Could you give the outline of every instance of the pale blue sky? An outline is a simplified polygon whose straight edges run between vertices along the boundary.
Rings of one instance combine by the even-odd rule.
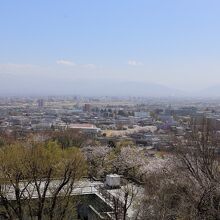
[[[75,80],[90,79],[103,79],[129,81],[154,82],[174,88],[190,90],[203,88],[220,83],[220,0],[215,0],[0,0],[0,86],[7,86],[9,82],[16,87],[16,80],[32,85],[36,89],[41,81],[55,84],[62,81],[65,85],[65,81],[70,82]]]

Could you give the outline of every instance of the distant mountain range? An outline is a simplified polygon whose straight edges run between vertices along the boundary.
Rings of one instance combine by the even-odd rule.
[[[167,87],[159,84],[139,82],[131,82],[107,80],[79,80],[68,82],[58,81],[60,82],[48,82],[44,81],[38,82],[37,81],[31,82],[25,80],[21,80],[17,79],[17,80],[6,83],[0,82],[0,95],[71,95],[94,96],[131,96],[154,97],[167,97],[174,96],[176,97],[184,95],[184,92]]]
[[[82,79],[66,81],[67,80],[43,79],[17,78],[12,75],[7,75],[7,77],[1,77],[0,84],[0,96],[9,95],[71,95],[94,96],[130,96],[153,97],[220,97],[220,85],[207,88],[197,92],[192,93],[175,89],[162,85],[153,83],[122,81],[110,79],[89,79],[84,80]]]
[[[90,94],[97,95],[121,96],[133,96],[154,97],[160,97],[179,96],[183,96],[184,92],[174,89],[158,84],[151,83],[137,82],[127,82],[123,81],[123,82],[108,80],[104,81],[102,80],[97,81],[85,81],[81,83],[76,83],[74,87],[75,92],[81,94],[86,95]]]
[[[220,97],[220,85],[214,85],[216,86],[209,87],[200,91],[195,94],[196,96],[207,97]]]

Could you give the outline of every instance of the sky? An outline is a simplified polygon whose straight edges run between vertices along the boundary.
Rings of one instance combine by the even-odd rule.
[[[85,82],[91,82],[97,84],[104,82],[135,82],[160,84],[171,88],[186,91],[198,91],[208,87],[220,85],[220,0],[214,0],[77,0],[0,0],[0,93],[21,93],[39,91],[63,93],[72,93],[71,86],[81,85]]]

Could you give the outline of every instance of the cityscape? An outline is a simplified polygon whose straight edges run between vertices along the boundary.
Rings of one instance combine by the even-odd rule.
[[[86,202],[78,198],[83,203],[77,207],[78,218],[99,219],[117,218],[123,219],[122,215],[126,214],[126,219],[139,219],[144,213],[145,188],[146,182],[151,175],[160,176],[166,170],[173,169],[175,153],[178,145],[191,136],[193,132],[206,131],[207,128],[215,132],[215,140],[220,140],[220,101],[216,99],[211,100],[186,98],[149,98],[131,97],[127,98],[109,97],[94,97],[66,96],[62,97],[51,96],[47,97],[16,97],[0,98],[0,130],[1,134],[0,145],[3,146],[17,142],[26,143],[30,141],[34,144],[39,143],[59,145],[63,148],[77,147],[82,153],[87,162],[87,175],[77,182],[70,194],[89,198]],[[126,210],[123,210],[126,189],[131,194],[126,204]],[[220,152],[220,144],[215,144],[215,152],[218,156]],[[116,197],[121,198],[120,204],[115,202]],[[136,207],[128,203],[135,203]],[[99,202],[95,196],[99,196]],[[115,208],[120,209],[116,213]]]
[[[1,1],[0,12],[0,180],[0,220],[220,220],[220,42],[220,2],[216,0],[186,0],[182,1],[168,0],[113,0],[109,1],[97,0],[62,0],[15,1]]]

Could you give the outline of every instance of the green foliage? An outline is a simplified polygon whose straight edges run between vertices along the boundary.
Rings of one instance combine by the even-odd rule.
[[[50,141],[46,143],[22,143],[24,144],[18,143],[0,148],[0,185],[3,186],[7,183],[11,188],[1,187],[0,196],[3,201],[3,206],[8,216],[11,216],[11,219],[18,219],[22,220],[26,215],[30,216],[33,212],[37,213],[38,219],[62,219],[60,215],[68,214],[66,211],[71,203],[71,193],[74,187],[74,182],[80,179],[86,174],[87,167],[84,157],[79,148],[63,148],[55,141]],[[14,196],[14,200],[12,201],[8,199],[8,195]],[[35,199],[33,200],[32,195],[34,189]],[[47,195],[51,195],[48,201]],[[8,209],[9,206],[13,208]]]
[[[133,141],[129,140],[123,140],[121,141],[120,141],[117,143],[117,147],[121,148],[122,147],[127,147],[127,146],[131,147],[132,146],[133,147],[135,145]]]
[[[5,145],[5,141],[1,138],[0,139],[0,147],[1,147]]]
[[[52,140],[55,141],[56,141],[63,147],[61,148],[76,147],[81,147],[85,140],[86,139],[83,134],[79,133],[79,131],[75,131],[75,130],[70,129],[68,130],[58,132],[54,132],[52,136]]]

